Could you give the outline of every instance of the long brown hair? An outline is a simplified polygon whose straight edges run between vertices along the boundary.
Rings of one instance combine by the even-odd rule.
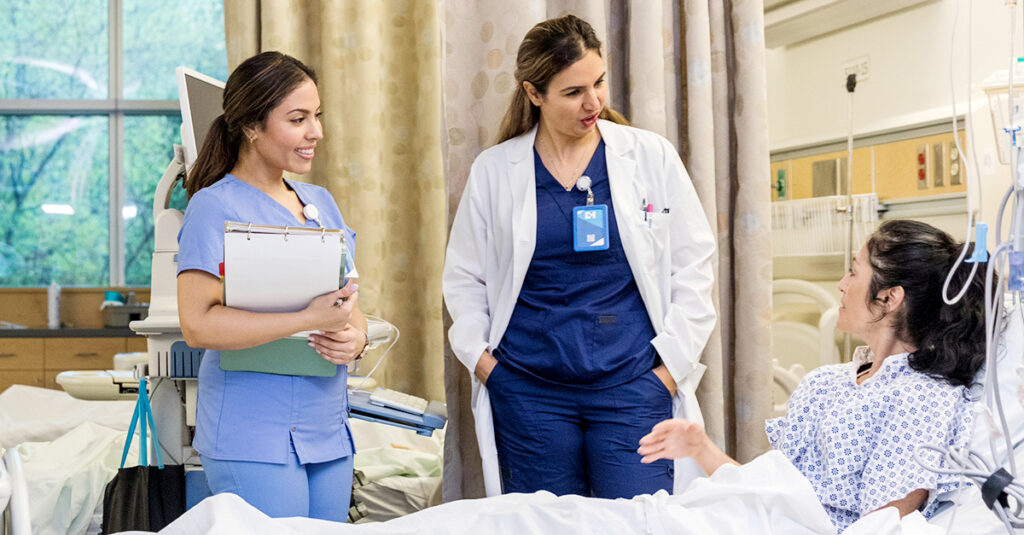
[[[218,181],[236,165],[243,136],[243,129],[263,124],[271,111],[276,107],[297,87],[308,80],[318,83],[315,72],[296,58],[274,51],[267,51],[249,58],[240,64],[231,74],[226,83],[223,95],[223,113],[213,121],[194,165],[188,175],[186,189],[189,198],[201,189]]]
[[[591,24],[571,14],[537,23],[525,36],[518,49],[515,73],[516,89],[499,128],[498,143],[514,138],[530,130],[539,121],[540,111],[528,98],[523,82],[529,82],[542,94],[546,93],[551,79],[563,70],[582,58],[589,51],[595,51],[600,57],[602,45]],[[607,106],[601,112],[599,117],[620,124],[629,124],[628,120],[618,112]]]

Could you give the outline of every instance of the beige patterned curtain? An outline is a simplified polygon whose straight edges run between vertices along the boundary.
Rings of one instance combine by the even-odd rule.
[[[771,312],[771,247],[769,158],[767,127],[763,0],[682,0],[684,99],[682,154],[706,212],[718,232],[719,261],[716,294],[719,323],[701,360],[709,367],[697,391],[709,435],[742,463],[768,449],[763,423],[770,413],[772,377],[770,324]]]
[[[517,48],[523,36],[536,22],[571,12],[592,23],[604,43],[612,106],[625,114],[635,126],[661,133],[680,148],[713,229],[718,229],[720,254],[717,296],[721,321],[702,359],[709,368],[698,393],[708,430],[716,441],[745,461],[766,448],[763,425],[770,409],[770,260],[768,162],[761,1],[617,0],[535,0],[515,3],[445,0],[444,116],[448,135],[445,155],[450,225],[473,160],[480,151],[494,144],[496,131],[515,85],[512,75]],[[469,373],[446,347],[445,370],[449,420],[445,448],[444,500],[483,496],[482,477],[469,399]],[[744,306],[731,307],[737,298]],[[743,143],[736,142],[741,129]]]
[[[358,0],[225,0],[225,21],[230,68],[259,51],[276,50],[293,55],[317,70],[325,133],[312,172],[301,179],[329,188],[351,228],[356,230],[361,309],[394,323],[401,331],[401,339],[374,377],[384,385],[431,399],[444,400],[442,305],[440,282],[446,236],[444,182],[441,141],[440,31],[437,4],[429,1],[397,0],[366,1]],[[361,363],[360,372],[367,373],[381,355],[378,350]]]

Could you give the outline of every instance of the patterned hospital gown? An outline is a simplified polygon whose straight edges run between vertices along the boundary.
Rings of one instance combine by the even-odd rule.
[[[786,415],[766,421],[766,432],[771,445],[782,452],[809,480],[836,528],[841,532],[862,516],[920,488],[931,491],[922,513],[929,518],[939,503],[935,498],[958,487],[956,476],[940,475],[925,469],[914,460],[913,453],[918,444],[963,446],[970,437],[971,405],[964,389],[915,371],[909,366],[907,353],[889,356],[876,374],[857,386],[856,381],[857,366],[870,360],[870,351],[864,346],[855,353],[854,362],[817,368],[807,375],[792,394]],[[924,455],[931,465],[935,465],[935,454]]]

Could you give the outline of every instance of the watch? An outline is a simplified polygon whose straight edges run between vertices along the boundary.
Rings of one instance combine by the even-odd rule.
[[[368,331],[360,329],[364,336],[364,344],[362,348],[359,353],[355,356],[354,360],[359,360],[363,358],[367,353],[369,349]]]

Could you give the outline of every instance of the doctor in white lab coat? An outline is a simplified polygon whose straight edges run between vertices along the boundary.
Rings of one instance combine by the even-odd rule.
[[[529,477],[547,477],[546,471],[576,459],[550,459],[549,446],[564,454],[561,444],[573,440],[562,436],[510,445],[496,442],[494,419],[509,416],[496,409],[492,414],[491,372],[501,371],[501,389],[515,390],[532,404],[540,390],[568,391],[572,401],[594,395],[599,401],[620,397],[615,388],[660,390],[667,414],[703,423],[694,393],[705,367],[698,361],[716,320],[712,297],[715,239],[675,147],[659,135],[625,125],[625,119],[605,105],[607,91],[599,41],[588,23],[571,15],[539,23],[526,35],[518,53],[516,75],[518,87],[502,125],[502,142],[480,154],[474,163],[451,230],[443,276],[443,292],[453,323],[448,336],[454,352],[473,377],[472,403],[487,495],[543,490],[608,497],[653,492],[658,489],[604,490],[600,481],[579,491],[547,488],[524,488],[521,480],[510,487],[510,463],[548,465]],[[554,207],[561,201],[578,206],[607,203],[612,245],[619,248],[628,283],[618,295],[636,293],[644,328],[619,331],[649,333],[628,355],[649,353],[644,375],[624,385],[601,390],[573,380],[577,362],[616,363],[629,355],[589,356],[590,347],[552,347],[553,366],[530,367],[542,357],[515,348],[528,347],[531,340],[557,339],[561,306],[538,307],[536,302],[564,289],[549,284],[543,291],[529,281],[561,261],[544,252],[578,237]],[[667,489],[678,491],[703,472],[688,458],[669,465]],[[604,449],[604,443],[581,442],[584,471],[595,470],[594,450]],[[530,427],[536,414],[549,412],[531,409],[505,428]],[[553,318],[540,330],[523,329],[530,314]],[[621,280],[600,281],[600,271],[579,272],[584,279],[597,275],[593,293]],[[641,466],[634,441],[629,452],[619,452],[619,459]],[[592,191],[584,191],[589,180],[579,180],[586,173],[596,173]],[[585,370],[577,375],[600,383],[604,377]],[[617,480],[632,480],[632,473],[609,472]],[[571,252],[566,257],[583,258],[600,252]],[[602,315],[597,323],[616,322],[616,315]],[[640,410],[626,418],[641,421],[647,411]],[[598,406],[597,414],[623,412]],[[502,411],[511,406],[502,391]],[[605,192],[595,203],[581,201]],[[577,269],[570,262],[563,271]]]

